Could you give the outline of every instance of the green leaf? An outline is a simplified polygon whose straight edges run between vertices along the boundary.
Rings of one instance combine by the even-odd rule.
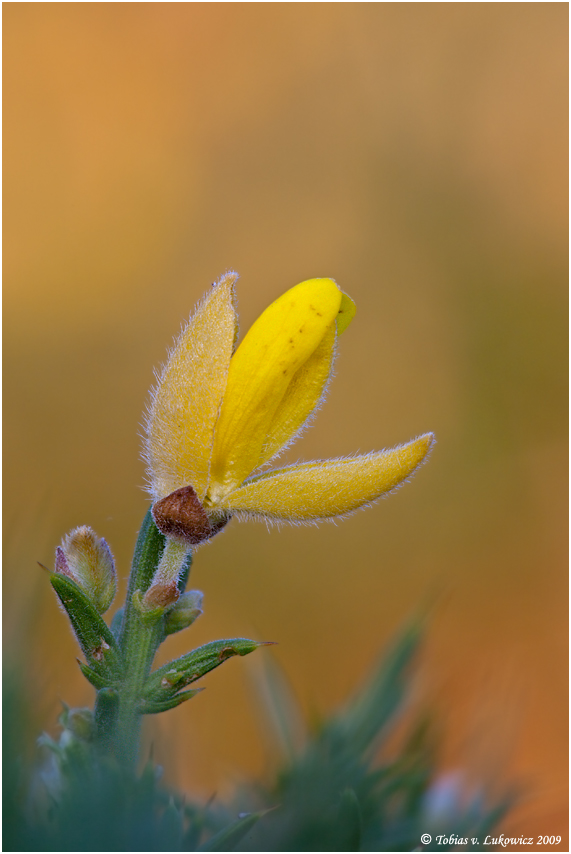
[[[197,850],[201,851],[224,852],[234,851],[238,845],[246,835],[254,826],[265,813],[264,811],[259,813],[252,813],[242,817],[228,827],[218,832]]]
[[[123,606],[117,610],[113,617],[111,621],[110,629],[115,638],[118,639],[121,631],[123,621],[123,617],[125,608]]]
[[[127,601],[131,599],[132,595],[137,588],[144,593],[150,584],[163,552],[166,540],[164,536],[155,525],[150,507],[143,520],[138,536],[133,556]]]
[[[74,632],[91,670],[102,677],[108,682],[121,678],[123,671],[121,654],[114,636],[85,592],[69,577],[52,572],[50,581],[71,622]]]
[[[405,698],[410,676],[409,671],[417,652],[421,638],[421,626],[419,621],[415,621],[407,627],[385,656],[379,668],[366,687],[338,721],[356,752],[360,752],[369,748],[384,731],[399,709]]]
[[[193,690],[181,692],[170,698],[162,700],[142,699],[139,704],[138,709],[141,714],[155,714],[172,709],[204,690],[203,688],[198,688]]]
[[[359,851],[361,847],[362,825],[362,818],[361,811],[355,791],[351,788],[346,788],[342,794],[339,806],[338,814],[339,838],[338,836],[339,848],[336,850],[353,851]]]
[[[164,812],[160,824],[159,835],[160,843],[160,850],[168,852],[176,851],[180,851],[183,837],[183,832],[184,828],[182,811],[176,806],[171,796],[169,803]]]
[[[105,676],[94,670],[78,659],[78,663],[81,670],[86,679],[98,690],[109,687],[112,687],[114,683],[113,680]]]
[[[255,686],[259,695],[265,716],[272,735],[272,747],[277,746],[285,761],[291,764],[308,738],[308,731],[299,702],[287,677],[273,655],[269,654],[256,661],[258,666],[254,671]]]
[[[211,642],[177,659],[166,664],[149,675],[144,687],[143,694],[143,700],[157,701],[161,702],[172,697],[181,689],[200,678],[220,665],[230,657],[247,655],[268,642],[258,642],[243,638],[235,638]]]

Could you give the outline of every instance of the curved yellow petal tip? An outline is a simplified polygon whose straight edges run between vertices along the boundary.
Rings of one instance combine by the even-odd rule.
[[[340,306],[336,321],[338,335],[341,335],[345,331],[352,321],[356,312],[356,306],[353,300],[346,294],[342,292],[342,297]]]
[[[434,433],[427,433],[410,442],[392,449],[354,457],[298,464],[253,477],[231,493],[220,504],[228,512],[264,517],[268,519],[296,522],[312,522],[345,515],[370,504],[397,488],[413,474],[426,458],[435,440]]]
[[[333,279],[322,278],[307,280],[293,287],[271,304],[254,323],[233,355],[230,365],[226,389],[217,425],[212,455],[209,498],[216,501],[221,494],[238,485],[259,465],[263,447],[275,414],[294,378],[318,348],[335,322],[342,300],[342,294]]]

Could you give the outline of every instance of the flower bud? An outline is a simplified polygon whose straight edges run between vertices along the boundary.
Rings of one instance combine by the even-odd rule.
[[[116,591],[116,575],[113,556],[105,540],[98,537],[90,527],[82,526],[75,529],[64,538],[61,546],[56,549],[55,572],[70,577],[88,595],[99,612],[103,613],[109,608]]]
[[[85,741],[90,741],[94,738],[95,732],[95,722],[92,710],[88,708],[70,708],[64,705],[64,710],[58,719],[63,728],[71,732],[75,737]]]
[[[165,634],[172,634],[182,630],[190,626],[203,612],[202,608],[203,594],[197,590],[192,590],[180,596],[174,607],[168,612],[165,622]]]

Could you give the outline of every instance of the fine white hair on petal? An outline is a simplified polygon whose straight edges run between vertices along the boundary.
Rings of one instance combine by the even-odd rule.
[[[435,441],[433,434],[425,434],[410,442],[384,451],[329,460],[322,460],[289,466],[248,479],[242,486],[225,497],[222,507],[240,518],[264,518],[274,522],[313,523],[334,518],[344,518],[359,509],[373,505],[380,498],[392,493],[411,477],[425,461]]]
[[[213,435],[226,385],[228,369],[236,338],[237,323],[234,290],[237,274],[231,271],[222,277],[200,302],[174,344],[152,390],[144,418],[144,437],[143,456],[147,464],[151,495],[155,501],[186,485],[192,485],[201,499],[205,493],[208,481]]]

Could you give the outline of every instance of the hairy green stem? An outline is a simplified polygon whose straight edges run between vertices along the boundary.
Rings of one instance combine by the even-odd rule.
[[[148,589],[165,550],[165,537],[158,531],[149,510],[143,521],[135,549],[129,583],[126,603],[118,640],[122,652],[124,667],[124,676],[117,688],[99,690],[95,711],[100,745],[111,752],[122,764],[135,768],[138,758],[141,723],[139,707],[143,686],[149,674],[157,648],[164,639],[164,617],[160,612],[155,619],[144,620],[135,600],[136,596],[140,596]],[[179,589],[184,592],[192,558],[189,554],[180,576]]]
[[[164,636],[163,620],[161,616],[153,625],[146,625],[138,619],[133,619],[130,632],[126,635],[124,647],[125,677],[119,693],[119,702],[113,747],[113,751],[122,764],[133,767],[137,763],[141,730],[141,715],[138,708],[145,681],[150,672],[155,653]]]

